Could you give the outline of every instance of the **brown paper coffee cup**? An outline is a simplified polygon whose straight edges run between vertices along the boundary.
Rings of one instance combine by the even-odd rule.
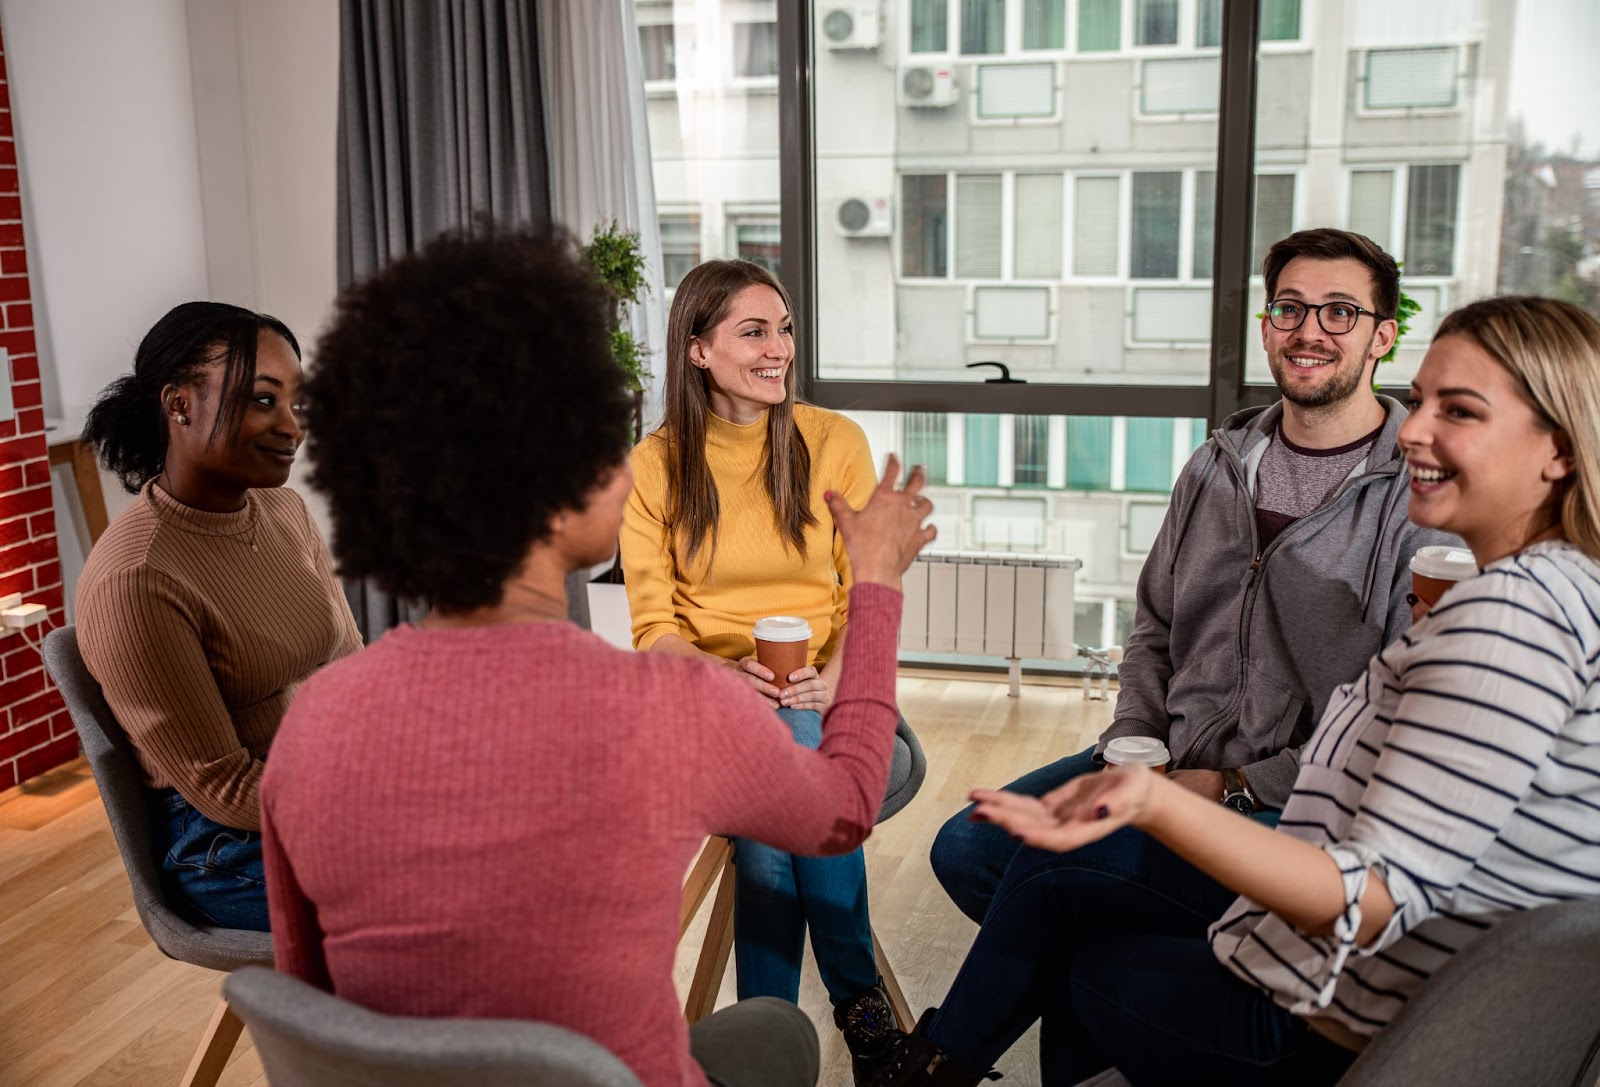
[[[755,625],[753,633],[757,660],[774,674],[773,684],[781,690],[789,685],[789,675],[806,667],[809,660],[809,643],[812,631],[809,623],[801,618],[790,616],[773,616],[761,619]]]

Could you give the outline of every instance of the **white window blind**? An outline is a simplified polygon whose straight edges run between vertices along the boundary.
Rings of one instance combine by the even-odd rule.
[[[1189,113],[1215,113],[1219,107],[1220,63],[1219,57],[1205,57],[1153,59],[1144,61],[1141,68],[1141,111],[1146,114]]]
[[[1004,287],[975,287],[973,329],[974,337],[981,339],[1043,339],[1049,337],[1050,289],[1043,287]]]
[[[1176,288],[1138,288],[1133,291],[1133,319],[1132,340],[1140,342],[1209,343],[1211,295],[1210,289]]]
[[[1047,505],[1044,500],[978,496],[973,499],[973,541],[976,548],[1004,550],[1041,549],[1045,543]]]
[[[1002,224],[1001,201],[1001,177],[997,175],[964,175],[958,177],[956,183],[956,275],[960,277],[981,278],[999,278],[1001,274],[1001,244]]]
[[[1078,178],[1075,185],[1073,274],[1083,276],[1107,276],[1116,274],[1118,257],[1120,178]]]
[[[977,67],[978,82],[977,115],[981,118],[1051,117],[1056,111],[1055,66],[1052,62],[1033,64],[984,64]]]
[[[1062,264],[1062,178],[1060,174],[1019,174],[1015,182],[1015,238],[1014,277],[1060,279]]]
[[[1457,47],[1445,47],[1371,50],[1367,55],[1365,107],[1372,110],[1409,108],[1450,107],[1456,104]]]
[[[1148,554],[1158,533],[1167,509],[1167,503],[1130,502],[1126,508],[1127,514],[1125,550],[1131,554]]]
[[[1364,235],[1386,250],[1391,248],[1393,197],[1395,176],[1392,170],[1354,171],[1351,175],[1348,226],[1351,231]]]

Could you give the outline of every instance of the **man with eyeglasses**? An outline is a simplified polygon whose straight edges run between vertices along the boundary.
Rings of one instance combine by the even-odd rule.
[[[1409,559],[1423,545],[1456,543],[1451,536],[1413,526],[1406,517],[1409,476],[1395,438],[1406,409],[1371,389],[1376,363],[1395,343],[1399,285],[1396,261],[1365,236],[1332,228],[1295,232],[1271,247],[1264,264],[1267,305],[1260,332],[1280,401],[1234,414],[1192,456],[1175,485],[1167,514],[1138,580],[1136,624],[1125,648],[1114,720],[1095,746],[1007,784],[1006,789],[1040,796],[1075,776],[1100,769],[1106,744],[1120,737],[1151,737],[1167,745],[1171,776],[1196,792],[1273,824],[1298,775],[1298,748],[1308,737],[1335,686],[1358,676],[1373,655],[1409,626]],[[969,808],[946,822],[930,856],[937,877],[963,913],[980,922],[1018,846],[1000,830],[968,821]],[[1160,847],[1129,831],[1071,855],[1137,882],[1145,851]]]

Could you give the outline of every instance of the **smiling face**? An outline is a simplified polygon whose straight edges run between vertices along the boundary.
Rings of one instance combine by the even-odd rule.
[[[287,481],[303,434],[297,414],[302,375],[299,361],[287,342],[271,331],[261,331],[258,339],[254,380],[249,388],[236,392],[223,388],[223,364],[219,360],[204,367],[195,379],[180,386],[169,386],[163,398],[171,421],[181,414],[188,418],[188,424],[169,425],[168,467],[216,492],[283,486]],[[238,416],[238,427],[231,435],[225,425],[213,442],[212,437],[217,420],[224,412],[224,397],[241,394],[246,400]]]
[[[689,349],[690,362],[706,371],[711,409],[718,417],[740,424],[753,423],[767,408],[784,402],[790,395],[788,376],[795,355],[791,317],[779,293],[764,285],[750,285],[740,290],[729,302],[727,315],[705,335],[692,338]]]
[[[1322,408],[1340,404],[1371,383],[1370,370],[1393,343],[1396,326],[1394,320],[1379,321],[1363,313],[1349,332],[1335,336],[1323,330],[1315,312],[1307,312],[1300,328],[1287,332],[1276,329],[1264,315],[1261,322],[1263,344],[1274,381],[1287,401],[1305,408]],[[1352,258],[1328,260],[1300,257],[1290,261],[1280,273],[1271,302],[1288,299],[1312,305],[1345,300],[1368,311],[1375,310],[1372,274],[1364,264]]]
[[[1531,407],[1511,375],[1470,336],[1446,335],[1432,344],[1412,385],[1411,413],[1399,429],[1399,441],[1412,475],[1408,516],[1416,524],[1454,532],[1467,542],[1480,566],[1505,556],[1549,535],[1555,520],[1553,505],[1558,482],[1573,470],[1562,436]]]

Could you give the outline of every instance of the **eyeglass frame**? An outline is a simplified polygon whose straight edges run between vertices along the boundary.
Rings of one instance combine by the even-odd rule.
[[[1270,327],[1279,332],[1294,332],[1303,327],[1307,316],[1314,310],[1318,327],[1326,334],[1332,336],[1342,336],[1354,331],[1361,315],[1372,316],[1376,323],[1394,319],[1345,300],[1336,300],[1315,304],[1292,298],[1270,300],[1265,306],[1264,315]],[[1356,317],[1349,328],[1338,332],[1328,329],[1322,319],[1321,310],[1329,305],[1350,307],[1356,311]],[[1283,303],[1288,303],[1300,306],[1306,311],[1295,325],[1289,328],[1283,328],[1276,324],[1271,315],[1274,307]]]

